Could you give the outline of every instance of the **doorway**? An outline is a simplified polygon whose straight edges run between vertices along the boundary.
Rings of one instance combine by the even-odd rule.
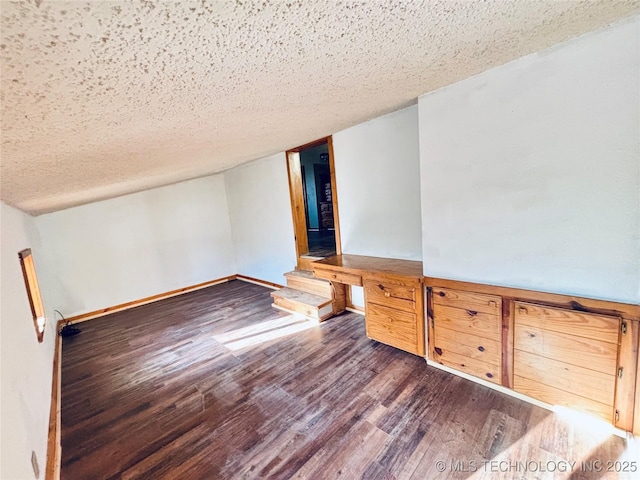
[[[301,270],[310,270],[310,262],[341,253],[340,244],[336,188],[333,157],[332,138],[328,137],[287,151],[287,160],[297,259],[297,268]]]

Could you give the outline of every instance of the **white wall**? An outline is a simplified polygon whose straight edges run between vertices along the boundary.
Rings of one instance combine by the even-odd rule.
[[[43,259],[41,245],[32,217],[1,203],[0,208],[1,241],[0,310],[0,362],[1,367],[0,428],[1,451],[0,464],[0,479],[26,479],[35,478],[31,465],[31,452],[35,451],[40,469],[40,478],[44,477],[51,395],[53,359],[56,335],[55,322],[48,297],[46,264]],[[31,248],[47,319],[43,343],[38,343],[20,264],[17,253],[26,248]]]
[[[285,154],[279,153],[229,170],[224,173],[232,229],[236,263],[240,274],[280,284],[285,284],[284,273],[294,269],[296,265],[296,259],[294,237]]]
[[[640,22],[637,16],[605,30],[596,32],[494,69],[419,98],[424,271],[426,275],[630,302],[640,301],[640,159],[639,140],[640,76],[639,63]]]
[[[422,256],[421,239],[420,176],[418,129],[418,106],[412,106],[341,131],[333,135],[333,141],[339,209],[340,229],[343,253],[405,259],[420,260]]]
[[[55,273],[55,308],[69,316],[115,305],[234,274],[236,272],[224,180],[220,174],[69,209],[37,217],[35,221],[45,241],[45,252],[51,268]]]
[[[420,166],[418,128],[418,106],[412,106],[335,133],[333,137],[342,253],[414,260],[422,259],[420,188]],[[360,306],[364,305],[362,288],[352,287],[352,304]]]

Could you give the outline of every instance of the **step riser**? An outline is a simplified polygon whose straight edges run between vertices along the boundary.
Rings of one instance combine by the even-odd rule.
[[[287,286],[291,288],[309,293],[330,299],[332,296],[332,288],[330,283],[320,280],[316,280],[293,276],[287,276]]]
[[[332,315],[332,305],[329,304],[319,308],[307,305],[287,299],[279,297],[274,297],[274,301],[273,305],[290,312],[299,313],[307,317],[321,322]]]

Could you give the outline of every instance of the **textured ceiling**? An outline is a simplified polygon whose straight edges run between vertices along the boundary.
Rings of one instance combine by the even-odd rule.
[[[79,2],[37,0],[30,2],[1,2],[1,199],[27,212],[37,214],[222,171],[242,162],[291,148],[412,103],[421,94],[639,12],[637,1],[445,1],[373,0],[362,2],[324,0],[181,2],[140,1],[136,2],[99,1]]]

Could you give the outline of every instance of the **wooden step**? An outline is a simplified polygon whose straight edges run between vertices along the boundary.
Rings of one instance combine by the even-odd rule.
[[[285,275],[288,287],[297,290],[320,296],[328,299],[332,298],[332,286],[329,281],[315,277],[312,272],[301,270],[295,270],[284,274]]]
[[[332,300],[295,289],[286,287],[277,291],[270,293],[274,300],[273,307],[292,313],[300,313],[311,319],[322,321],[332,316],[333,312]]]

